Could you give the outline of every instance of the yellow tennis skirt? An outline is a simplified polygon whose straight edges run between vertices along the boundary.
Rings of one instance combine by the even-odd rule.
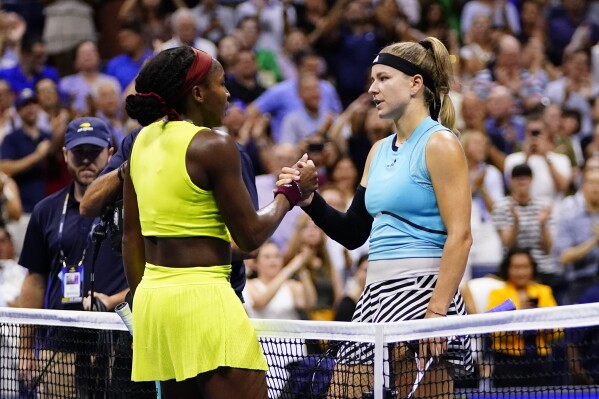
[[[267,364],[253,328],[239,299],[235,294],[229,282],[231,266],[176,268],[158,266],[146,263],[144,276],[136,291],[133,309],[133,352],[132,381],[172,380],[181,381],[220,367],[227,367],[260,370],[268,370]]]

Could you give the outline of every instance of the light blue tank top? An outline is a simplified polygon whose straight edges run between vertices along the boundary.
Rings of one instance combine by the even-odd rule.
[[[368,212],[373,216],[374,220],[370,236],[369,260],[383,260],[407,258],[440,258],[447,236],[446,229],[441,217],[433,187],[426,165],[426,146],[432,134],[438,131],[450,130],[427,116],[418,126],[407,141],[399,148],[395,147],[396,135],[391,135],[381,142],[370,164],[365,201]]]

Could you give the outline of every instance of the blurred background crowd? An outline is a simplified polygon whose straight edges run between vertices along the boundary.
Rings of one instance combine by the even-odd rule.
[[[222,62],[231,99],[222,129],[246,147],[252,159],[261,207],[271,201],[275,179],[282,166],[292,164],[305,152],[318,166],[322,196],[341,211],[350,204],[372,143],[393,133],[394,126],[379,118],[368,93],[371,62],[381,48],[390,42],[436,36],[449,48],[456,82],[449,94],[457,108],[460,136],[467,156],[472,186],[472,229],[474,241],[463,285],[471,312],[481,312],[493,303],[492,289],[504,289],[507,278],[514,287],[534,281],[550,287],[554,301],[535,297],[535,289],[524,290],[528,297],[518,297],[520,308],[574,303],[597,282],[599,270],[599,52],[599,1],[579,0],[161,0],[3,0],[0,15],[0,210],[0,306],[14,304],[23,273],[15,262],[32,209],[40,200],[69,183],[62,152],[66,124],[78,116],[98,116],[111,127],[115,148],[137,125],[124,113],[124,98],[133,91],[134,78],[145,61],[162,49],[191,44]],[[289,213],[270,241],[247,262],[250,278],[246,290],[246,307],[252,316],[325,320],[348,320],[365,283],[367,247],[349,251],[325,236],[298,207]],[[517,248],[530,256],[515,256],[507,250]],[[511,260],[519,261],[511,275]],[[521,295],[519,289],[503,296]]]

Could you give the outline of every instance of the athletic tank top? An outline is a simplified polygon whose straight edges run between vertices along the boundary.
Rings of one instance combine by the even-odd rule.
[[[142,232],[143,236],[170,237],[183,237],[206,236],[218,238],[230,242],[230,236],[216,203],[212,191],[203,190],[193,183],[186,169],[186,153],[191,141],[196,134],[200,134],[208,128],[198,127],[186,121],[157,121],[142,129],[134,143],[130,160],[130,173],[136,191]]]
[[[365,199],[367,209],[374,219],[370,237],[369,260],[382,260],[408,258],[440,258],[447,235],[440,213],[430,177],[426,165],[426,146],[432,134],[437,131],[450,130],[428,117],[418,125],[406,142],[401,147],[395,147],[396,134],[384,139],[379,146],[371,162]]]

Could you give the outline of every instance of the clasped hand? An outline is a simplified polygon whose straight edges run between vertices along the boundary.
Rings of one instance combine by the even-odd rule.
[[[297,205],[306,206],[310,204],[312,200],[314,191],[318,190],[318,177],[315,165],[312,160],[309,160],[307,154],[304,154],[296,163],[296,164],[290,167],[283,167],[276,183],[277,188],[278,187],[285,184],[289,184],[295,181],[301,190],[302,196],[301,200]]]

